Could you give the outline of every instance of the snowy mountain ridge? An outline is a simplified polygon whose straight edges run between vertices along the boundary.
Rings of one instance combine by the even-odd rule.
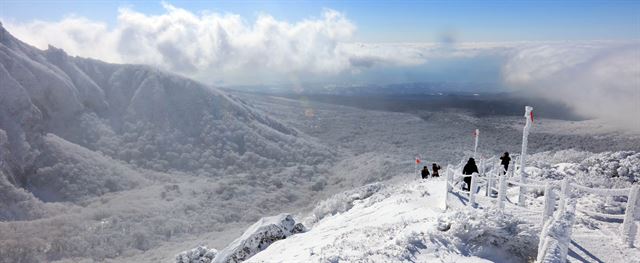
[[[0,76],[2,83],[0,90],[0,130],[4,135],[0,141],[4,146],[2,170],[10,179],[10,183],[18,187],[26,188],[43,201],[69,201],[99,195],[104,191],[78,191],[71,193],[49,188],[45,182],[55,181],[57,176],[67,174],[65,168],[54,164],[64,163],[65,151],[52,154],[44,134],[51,133],[66,141],[133,166],[163,172],[171,170],[192,172],[209,176],[219,176],[221,171],[229,173],[268,167],[276,162],[318,163],[322,159],[330,157],[322,147],[300,139],[297,132],[260,113],[241,100],[232,98],[221,91],[181,77],[156,70],[147,66],[110,64],[94,60],[68,56],[64,51],[51,46],[45,51],[38,50],[14,38],[4,28],[0,28]],[[134,186],[115,182],[107,182],[102,187],[109,192],[129,189]],[[11,213],[2,216],[10,218],[30,218],[28,214]],[[67,185],[74,180],[68,177]],[[83,187],[78,182],[75,187]]]
[[[69,56],[62,50],[51,46],[46,50],[39,50],[17,39],[0,26],[0,234],[0,262],[36,262],[98,260],[133,257],[206,230],[219,234],[221,242],[232,232],[281,207],[274,204],[306,205],[307,199],[299,197],[315,195],[323,186],[311,188],[315,181],[308,179],[312,173],[319,173],[315,180],[326,181],[328,163],[335,158],[335,152],[306,135],[268,116],[242,99],[197,82],[147,66],[111,64],[91,59]],[[292,193],[292,184],[301,188]]]

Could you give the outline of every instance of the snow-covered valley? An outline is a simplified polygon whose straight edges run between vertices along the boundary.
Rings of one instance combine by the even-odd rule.
[[[534,258],[538,232],[528,219],[508,214],[495,215],[491,210],[444,210],[445,186],[442,180],[419,181],[414,170],[414,156],[421,155],[424,163],[455,164],[473,152],[473,129],[482,129],[478,154],[487,158],[508,151],[516,154],[520,150],[522,117],[501,116],[481,117],[454,108],[435,111],[397,112],[357,108],[314,101],[301,96],[297,98],[219,90],[182,77],[147,66],[113,64],[71,56],[54,47],[41,51],[21,42],[0,27],[0,229],[0,262],[173,262],[178,253],[203,245],[233,254],[229,245],[262,218],[289,212],[307,231],[285,229],[287,239],[273,242],[267,249],[248,259],[253,262],[358,262],[433,261],[456,262],[501,261],[520,262]],[[597,120],[581,121],[554,120],[539,116],[530,136],[531,174],[537,178],[558,180],[567,175],[590,187],[627,187],[639,179],[639,134],[618,131]],[[607,228],[619,222],[604,223],[582,215],[578,228]],[[593,262],[584,254],[590,254],[604,262],[619,262],[617,257],[602,258],[599,251],[575,252]],[[584,205],[620,212],[594,197]],[[444,222],[455,222],[447,233],[437,229]],[[636,258],[637,250],[623,250],[619,254]],[[510,240],[512,234],[522,234],[522,239]]]

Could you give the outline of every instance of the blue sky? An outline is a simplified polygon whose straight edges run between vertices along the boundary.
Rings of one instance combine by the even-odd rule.
[[[506,41],[551,40],[640,39],[640,1],[392,1],[373,2],[369,1],[165,1],[175,6],[197,13],[207,10],[220,13],[232,13],[240,15],[249,22],[256,18],[260,13],[267,13],[280,20],[294,22],[319,16],[324,7],[344,13],[358,28],[353,40],[368,42],[430,42],[452,37],[459,41]],[[28,22],[33,20],[56,21],[72,14],[115,25],[119,7],[126,7],[145,14],[160,14],[164,12],[160,1],[29,1],[1,0],[0,18],[16,22]]]

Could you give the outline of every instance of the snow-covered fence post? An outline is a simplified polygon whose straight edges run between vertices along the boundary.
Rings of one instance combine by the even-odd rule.
[[[557,215],[549,220],[544,224],[540,235],[538,249],[538,253],[536,262],[543,263],[562,262],[566,262],[567,257],[569,250],[569,246],[571,243],[572,228],[575,220],[575,210],[576,204],[575,200],[567,200],[567,210],[558,211]]]
[[[554,212],[555,206],[555,198],[552,186],[548,183],[545,184],[544,193],[544,207],[542,217],[542,225],[543,227],[545,223],[548,219],[548,218],[552,217]]]
[[[570,182],[568,178],[564,178],[561,185],[560,201],[558,209],[560,211],[564,211],[565,209],[566,203],[568,199],[570,196],[571,189],[569,188],[571,187]]]
[[[486,179],[485,190],[485,196],[489,197],[490,196],[491,186],[491,176],[486,176],[485,179]]]
[[[451,168],[450,169],[451,165],[449,164],[447,164],[445,175],[446,177],[446,188],[445,203],[445,207],[448,208],[449,206],[449,200],[448,202],[449,197],[449,193],[453,192],[453,186],[451,186],[455,184],[453,180],[454,176],[454,175]]]
[[[477,173],[473,173],[471,176],[471,182],[469,188],[469,206],[476,208],[475,199],[475,195],[477,184]]]
[[[503,176],[499,176],[499,182],[498,195],[497,206],[499,210],[503,210],[504,208],[504,202],[506,198],[506,190],[507,184],[506,179],[506,175],[501,175]]]
[[[474,158],[476,158],[477,154],[478,143],[479,137],[479,129],[476,129],[474,133],[475,140],[474,153]]]
[[[453,184],[453,180],[451,171],[450,166],[451,165],[447,164],[446,171],[446,179],[447,185],[446,190],[447,188],[447,194],[451,192],[452,191],[452,187],[451,185]]]
[[[420,159],[419,155],[416,155],[414,165],[414,172],[416,176],[416,178],[417,176],[419,181],[421,178],[421,176],[419,172],[418,171],[418,164],[420,164]]]
[[[487,179],[487,188],[486,196],[491,196],[493,192],[494,179],[492,176],[488,176]],[[499,164],[496,162],[494,165],[493,171],[497,171],[495,174],[496,177],[499,177],[500,175],[498,170]]]
[[[526,187],[522,186],[526,183],[525,172],[526,162],[526,158],[528,142],[528,136],[532,121],[532,113],[533,107],[529,106],[525,106],[525,112],[524,116],[526,120],[525,125],[523,129],[522,148],[522,152],[520,158],[520,182],[522,185],[520,187],[518,203],[519,206],[525,206],[525,201]]]
[[[514,165],[510,165],[508,168],[507,175],[510,177],[508,178],[513,178],[515,174],[515,162]]]
[[[628,196],[627,204],[625,212],[625,215],[622,227],[622,241],[626,246],[630,247],[634,247],[634,243],[637,230],[637,226],[635,220],[635,211],[637,206],[637,202],[640,188],[638,185],[633,185],[631,189]]]

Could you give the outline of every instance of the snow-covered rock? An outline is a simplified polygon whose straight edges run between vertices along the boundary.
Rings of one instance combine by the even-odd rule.
[[[241,262],[246,260],[257,253],[265,249],[273,243],[286,238],[294,234],[301,233],[306,230],[302,224],[296,223],[292,216],[288,214],[279,214],[281,215],[263,218],[254,224],[245,231],[242,236],[235,240],[215,257],[214,262],[222,263],[231,262]]]
[[[205,246],[199,246],[191,250],[186,251],[179,253],[176,257],[176,263],[209,263],[213,261],[218,252],[216,249],[210,249]]]

